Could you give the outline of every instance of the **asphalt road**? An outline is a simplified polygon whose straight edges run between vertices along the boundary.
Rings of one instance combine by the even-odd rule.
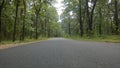
[[[26,46],[21,46],[7,49],[3,50],[0,50],[0,68],[120,68],[120,43],[109,43],[95,42],[91,42],[79,41],[71,40],[60,38],[53,38],[48,40],[35,43],[24,45]]]

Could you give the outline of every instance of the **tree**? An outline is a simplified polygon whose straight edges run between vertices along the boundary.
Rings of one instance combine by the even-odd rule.
[[[25,22],[26,16],[26,2],[27,1],[23,0],[24,10],[23,22],[22,27],[22,39],[24,42],[25,30],[25,24],[26,20]]]
[[[19,3],[20,1],[19,0],[15,0],[16,6],[16,11],[14,12],[16,12],[14,25],[13,38],[13,43],[16,39],[16,28],[18,20],[17,21],[18,17],[18,13]]]
[[[79,22],[80,32],[81,38],[83,35],[83,27],[82,14],[82,4],[81,0],[79,0]]]
[[[35,23],[36,27],[35,31],[36,35],[35,38],[38,39],[38,21],[39,13],[41,9],[42,5],[42,1],[40,0],[37,2],[34,0],[33,0],[34,6],[36,17]]]
[[[55,36],[56,34],[57,33],[61,31],[57,31],[57,27],[59,27],[59,24],[56,24],[58,20],[58,18],[56,17],[58,17],[56,9],[53,7],[52,2],[55,0],[31,0],[33,1],[29,0],[1,0],[0,3],[0,40],[2,41],[6,40],[10,40],[14,41],[19,39],[23,41],[27,38],[30,37],[31,40],[33,36],[34,37],[37,39],[40,36],[45,36],[45,30],[46,32],[46,37],[51,36]],[[47,11],[44,11],[45,10]]]
[[[88,24],[88,32],[89,36],[91,36],[93,32],[93,17],[94,11],[97,1],[98,0],[90,0],[92,1],[86,0],[86,10],[87,16],[88,22],[87,20]],[[88,4],[90,3],[94,5],[93,6],[89,6]]]
[[[115,9],[114,10],[114,14],[115,26],[115,33],[118,34],[119,33],[118,29],[119,31],[119,27],[118,16],[118,1],[116,0],[114,0],[114,5]]]
[[[2,11],[4,6],[5,0],[1,0],[0,9],[0,43],[2,39]]]

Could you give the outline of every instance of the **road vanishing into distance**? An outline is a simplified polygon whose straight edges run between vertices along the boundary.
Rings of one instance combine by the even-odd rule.
[[[20,46],[12,48],[1,50],[0,51],[0,68],[120,68],[120,43],[112,43],[98,42],[80,41],[72,40],[61,38],[54,38],[44,41],[42,41],[30,44],[28,44],[24,46]]]

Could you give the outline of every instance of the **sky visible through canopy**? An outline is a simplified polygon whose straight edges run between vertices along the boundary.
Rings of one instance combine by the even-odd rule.
[[[64,10],[65,8],[63,2],[62,4],[63,0],[56,0],[56,4],[55,2],[54,6],[56,9],[58,13],[59,17],[59,22],[61,22],[60,17],[60,16]]]
[[[59,17],[59,22],[61,22],[60,17],[60,16],[63,12],[65,8],[63,1],[65,0],[56,0],[56,4],[55,2],[54,6],[56,9],[58,13]],[[89,2],[88,5],[91,6],[93,5]],[[108,3],[112,2],[110,1],[112,0],[108,0]]]

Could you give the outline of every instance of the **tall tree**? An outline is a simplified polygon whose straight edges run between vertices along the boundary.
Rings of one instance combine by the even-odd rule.
[[[16,7],[15,14],[15,20],[14,24],[13,37],[13,43],[16,39],[16,29],[17,23],[18,19],[17,21],[18,17],[18,13],[19,3],[20,1],[19,0],[15,0]]]
[[[71,19],[69,14],[69,18],[68,27],[68,31],[70,37],[71,35],[71,23],[70,19]]]
[[[81,38],[83,35],[83,27],[82,14],[82,5],[81,0],[79,0],[79,24],[80,32]]]
[[[91,36],[93,32],[93,18],[94,10],[96,6],[97,0],[90,0],[92,1],[86,0],[86,10],[87,8],[86,12],[87,10],[86,14],[87,12],[88,25],[88,32],[89,36]],[[93,6],[89,6],[89,3],[93,4]]]
[[[0,43],[2,39],[2,11],[4,6],[5,0],[1,0],[0,7]]]
[[[25,21],[26,17],[26,0],[23,0],[24,10],[23,22],[22,27],[22,40],[24,40],[25,34],[25,25],[26,19]]]
[[[45,35],[45,32],[43,31],[46,31],[46,35],[50,36],[54,36],[56,33],[57,32],[58,34],[58,31],[56,31],[58,26],[58,24],[56,24],[58,20],[57,19],[57,14],[56,10],[51,3],[52,3],[53,0],[0,0],[0,41],[3,40],[10,40],[14,41],[20,38],[20,40],[23,40],[24,42],[24,39],[29,37],[30,35],[31,37],[31,38],[35,36],[36,40],[38,37],[39,36],[41,36],[41,34]],[[46,10],[44,13],[45,8]],[[45,20],[47,21],[44,21]],[[12,27],[14,28],[11,28]]]
[[[114,5],[115,9],[114,10],[114,14],[115,26],[115,33],[118,34],[120,32],[118,31],[119,27],[118,16],[118,1],[116,0],[114,0]]]
[[[35,38],[38,39],[38,21],[39,15],[42,5],[42,0],[37,1],[39,2],[33,0],[35,11],[36,19],[35,17],[36,21],[35,19],[35,24],[36,28],[35,29],[35,34],[36,32]]]

